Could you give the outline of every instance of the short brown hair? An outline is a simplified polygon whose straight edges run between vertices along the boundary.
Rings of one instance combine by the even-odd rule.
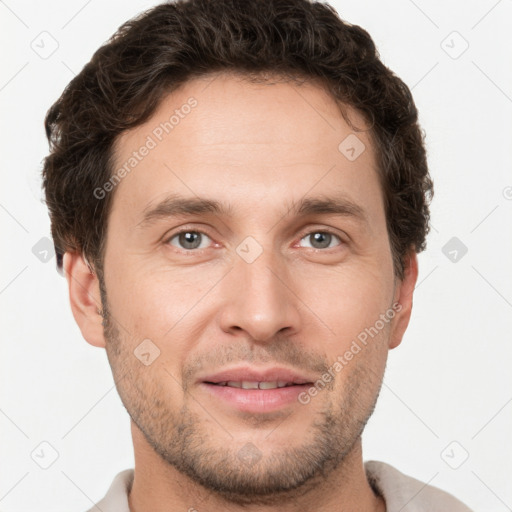
[[[233,72],[255,77],[267,75],[319,80],[337,101],[346,120],[343,105],[354,107],[369,122],[369,132],[374,145],[384,199],[388,231],[396,275],[403,279],[405,258],[409,250],[422,251],[425,247],[429,224],[429,203],[433,194],[433,184],[428,172],[423,134],[418,123],[418,114],[409,88],[382,63],[370,35],[362,28],[343,21],[329,4],[302,0],[179,0],[157,6],[128,21],[98,50],[48,111],[44,122],[51,151],[44,161],[43,184],[50,215],[58,268],[62,268],[62,257],[65,251],[80,251],[102,276],[106,227],[114,193],[99,198],[92,192],[110,179],[114,170],[113,144],[120,133],[146,122],[166,95],[193,78],[220,71]]]

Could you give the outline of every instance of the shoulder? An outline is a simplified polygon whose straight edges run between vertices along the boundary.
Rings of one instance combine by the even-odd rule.
[[[126,469],[117,474],[111,484],[105,496],[89,510],[86,512],[96,512],[100,510],[103,512],[130,512],[128,501],[128,496],[133,482],[134,474],[134,469]]]
[[[376,461],[366,461],[364,465],[368,480],[375,491],[382,495],[386,503],[387,512],[430,512],[434,511],[439,512],[443,511],[456,512],[473,512],[469,508],[449,493],[408,476],[402,473],[391,465]]]

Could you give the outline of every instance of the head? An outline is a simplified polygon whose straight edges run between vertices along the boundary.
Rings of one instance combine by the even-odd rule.
[[[49,110],[45,123],[51,151],[44,164],[43,179],[58,263],[68,278],[72,311],[86,341],[105,348],[124,404],[140,437],[167,463],[195,481],[234,500],[261,499],[305,487],[341,465],[355,447],[377,400],[389,349],[398,345],[408,324],[417,272],[416,254],[425,248],[432,188],[417,112],[408,87],[383,65],[368,32],[342,21],[329,5],[304,1],[189,0],[161,5],[126,23],[93,57]],[[287,376],[293,383],[285,399],[265,410],[226,398],[221,379],[246,372],[249,380]]]

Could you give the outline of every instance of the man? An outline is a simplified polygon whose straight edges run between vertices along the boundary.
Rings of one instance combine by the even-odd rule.
[[[59,265],[67,277],[73,315],[87,342],[105,348],[120,397],[130,415],[136,466],[119,474],[97,509],[107,512],[258,510],[395,511],[470,510],[450,495],[406,476],[385,463],[362,461],[361,434],[376,404],[389,350],[399,344],[408,325],[418,271],[416,254],[425,248],[432,188],[416,108],[406,85],[381,63],[371,38],[362,28],[343,22],[328,5],[300,0],[190,0],[160,5],[124,25],[94,56],[47,113],[46,126],[51,151],[42,170]]]

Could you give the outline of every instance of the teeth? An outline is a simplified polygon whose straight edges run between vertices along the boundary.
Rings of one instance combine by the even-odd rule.
[[[278,387],[278,383],[274,381],[275,382],[259,382],[259,389],[274,389]]]
[[[293,383],[285,381],[258,382],[258,381],[229,381],[225,382],[220,382],[216,385],[226,386],[245,389],[271,389],[280,388],[293,385]]]
[[[258,382],[244,381],[242,381],[241,384],[242,389],[258,389]]]

